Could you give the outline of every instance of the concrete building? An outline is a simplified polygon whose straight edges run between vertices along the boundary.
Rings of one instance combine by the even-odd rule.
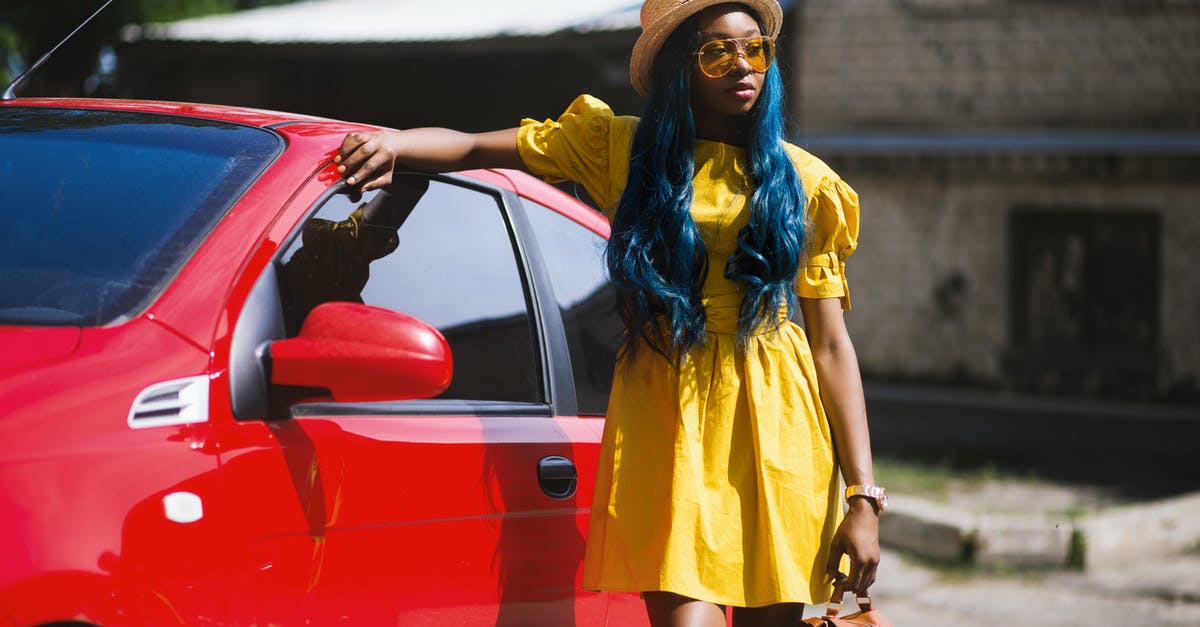
[[[996,0],[809,0],[798,5],[799,45],[791,51],[797,97],[794,113],[807,144],[853,182],[864,201],[864,235],[851,267],[858,308],[849,318],[864,369],[876,377],[978,385],[988,388],[1102,398],[1200,400],[1200,258],[1195,245],[1200,229],[1200,2],[1016,2]]]
[[[859,354],[875,413],[894,411],[905,395],[889,383],[928,385],[924,390],[978,391],[983,399],[1020,399],[1021,410],[998,409],[994,421],[1061,415],[1059,400],[1028,410],[1038,399],[1081,400],[1121,399],[1119,415],[1200,425],[1200,133],[1200,3],[1193,0],[799,0],[786,3],[786,27],[780,41],[798,142],[831,163],[858,191],[865,205],[860,249],[848,264],[855,308],[847,317]],[[490,0],[463,0],[436,6],[374,0],[322,0],[172,24],[130,28],[122,51],[124,88],[129,96],[237,103],[408,127],[433,124],[478,130],[514,125],[523,116],[552,117],[583,90],[605,99],[620,112],[637,113],[641,103],[627,83],[628,52],[637,33],[637,0],[537,1],[517,14]],[[917,424],[897,421],[890,433],[898,438]],[[1112,429],[1108,450],[1129,434]],[[924,425],[919,438],[928,443],[931,426]]]

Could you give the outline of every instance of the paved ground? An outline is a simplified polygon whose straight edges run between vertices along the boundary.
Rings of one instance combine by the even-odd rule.
[[[893,551],[885,551],[878,581],[872,592],[877,607],[885,611],[896,627],[1009,627],[1028,624],[1044,627],[1103,627],[1133,624],[1163,627],[1200,627],[1200,554],[1155,560],[1151,564],[1133,565],[1101,574],[1087,574],[1075,571],[1058,571],[1036,574],[977,573],[958,569],[941,569],[922,565]],[[820,612],[824,608],[810,608],[810,614]]]
[[[1008,627],[1033,623],[1041,627],[1103,627],[1133,624],[1166,627],[1200,627],[1200,545],[1183,555],[1149,557],[1138,562],[1086,572],[1068,569],[995,571],[965,565],[945,566],[893,550],[885,550],[878,581],[872,591],[878,608],[884,610],[896,627]],[[954,486],[943,502],[962,511],[1043,514],[1073,511],[1101,511],[1120,502],[1110,490],[1023,480],[993,480],[979,484]],[[810,608],[809,615],[819,614],[824,608]]]
[[[893,554],[877,593],[879,606],[888,609],[897,627],[908,625],[931,627],[971,625],[977,627],[1002,626],[1035,623],[1042,627],[1069,627],[1147,624],[1162,626],[1195,627],[1200,625],[1200,587],[1192,587],[1189,600],[1171,593],[1189,578],[1191,587],[1200,583],[1200,557],[1192,556],[1171,559],[1154,566],[1130,566],[1118,573],[1092,574],[1062,571],[1037,576],[1023,575],[946,575],[913,565]]]
[[[939,493],[912,493],[966,513],[979,514],[1061,516],[1064,523],[1117,508],[1138,507],[1181,494],[1200,494],[1200,458],[1193,451],[1200,425],[1200,408],[1042,398],[917,386],[868,384],[867,396],[876,455],[941,467],[948,463],[959,472],[989,466],[1001,477],[1030,476],[1038,480],[993,479],[948,485]],[[1151,625],[1162,627],[1200,627],[1200,542],[1183,555],[1162,550],[1165,529],[1178,530],[1181,537],[1196,532],[1193,523],[1200,515],[1192,504],[1159,517],[1131,518],[1121,535],[1158,554],[1090,573],[1073,570],[975,570],[968,566],[938,567],[887,549],[873,593],[876,603],[898,627],[1007,627],[1025,625],[1060,627]],[[1113,460],[1138,460],[1134,463],[1117,463]]]

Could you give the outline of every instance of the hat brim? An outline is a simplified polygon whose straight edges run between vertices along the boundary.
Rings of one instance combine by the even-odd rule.
[[[773,38],[778,36],[782,23],[782,11],[777,1],[773,0],[690,0],[676,6],[645,27],[635,43],[630,57],[630,80],[635,90],[644,97],[648,94],[652,80],[654,61],[667,38],[685,21],[692,16],[709,7],[724,4],[739,4],[745,6],[755,13],[763,23],[767,35]]]

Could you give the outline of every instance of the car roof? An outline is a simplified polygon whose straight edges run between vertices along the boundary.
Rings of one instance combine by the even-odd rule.
[[[330,157],[346,133],[383,129],[383,127],[309,115],[227,105],[146,100],[87,98],[20,98],[1,102],[0,106],[119,111],[207,119],[269,129],[282,135],[288,140],[290,152],[306,153],[314,157]],[[609,225],[603,215],[578,200],[552,187],[538,184],[534,177],[522,172],[510,170],[474,170],[461,173],[465,176],[515,191],[519,195],[551,207],[557,211],[574,219],[600,235],[608,237]]]
[[[259,127],[266,127],[289,123],[308,121],[335,121],[320,117],[243,107],[197,103],[187,103],[145,100],[99,99],[83,98],[20,98],[1,102],[0,106],[15,106],[80,109],[110,110],[181,116],[217,120]]]

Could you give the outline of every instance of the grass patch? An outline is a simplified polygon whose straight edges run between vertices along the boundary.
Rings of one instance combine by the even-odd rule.
[[[938,463],[921,463],[884,458],[876,458],[873,463],[877,482],[898,493],[907,493],[934,499],[939,499],[945,497],[949,488],[976,485],[998,479],[1020,479],[1016,474],[1002,473],[994,465],[988,464],[970,469],[957,468],[946,462]]]

